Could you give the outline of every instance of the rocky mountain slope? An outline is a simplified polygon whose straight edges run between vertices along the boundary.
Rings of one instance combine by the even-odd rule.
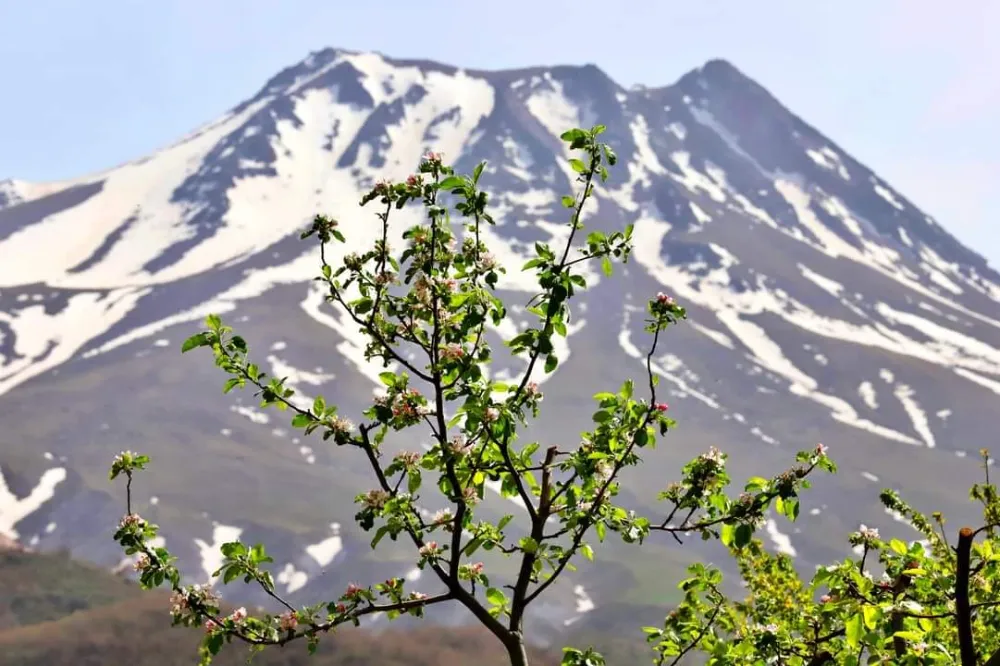
[[[921,507],[965,516],[967,486],[977,478],[975,449],[989,444],[1000,381],[1000,275],[900,193],[726,61],[712,61],[667,87],[623,89],[594,66],[483,72],[329,48],[282,72],[223,117],[149,157],[56,186],[10,182],[0,204],[0,532],[43,550],[66,547],[75,555],[113,568],[121,559],[109,534],[123,511],[122,489],[107,484],[106,469],[114,454],[127,447],[152,454],[155,464],[138,485],[140,513],[162,526],[164,538],[190,576],[204,578],[215,566],[213,551],[225,540],[265,541],[275,553],[280,586],[296,601],[313,600],[348,583],[392,574],[420,578],[408,546],[393,543],[373,554],[354,524],[351,497],[371,486],[363,459],[311,439],[299,439],[281,414],[258,410],[250,393],[221,395],[222,376],[204,354],[179,355],[180,344],[213,311],[237,327],[267,371],[286,377],[305,398],[321,393],[356,416],[376,388],[378,371],[363,360],[363,340],[343,313],[327,305],[312,282],[319,266],[314,246],[297,240],[298,232],[317,211],[340,218],[350,238],[336,256],[371,244],[377,226],[357,202],[379,177],[403,178],[431,148],[465,172],[484,159],[497,224],[485,238],[508,268],[523,265],[536,241],[564,238],[566,217],[558,198],[574,189],[558,134],[570,127],[602,123],[621,160],[584,219],[603,230],[635,223],[634,260],[610,279],[594,271],[577,305],[558,371],[544,382],[546,414],[535,427],[540,439],[566,440],[587,427],[592,394],[643,374],[641,307],[660,289],[686,305],[691,321],[672,330],[656,363],[680,427],[628,480],[626,500],[644,513],[656,514],[656,496],[685,461],[714,444],[728,453],[736,476],[782,470],[796,450],[825,442],[843,472],[820,482],[803,500],[803,523],[768,522],[765,537],[807,567],[842,555],[859,521],[914,539],[915,535],[876,502],[881,487],[900,488]],[[626,618],[652,622],[677,593],[673,586],[685,562],[720,554],[695,542],[681,549],[663,540],[641,548],[610,543],[598,549],[598,562],[568,576],[535,611],[553,627]],[[522,306],[534,292],[533,278],[513,270],[500,282],[512,314],[496,334],[508,336],[527,320]],[[499,516],[511,506],[494,496],[483,509]],[[519,360],[502,359],[511,374],[524,369]]]

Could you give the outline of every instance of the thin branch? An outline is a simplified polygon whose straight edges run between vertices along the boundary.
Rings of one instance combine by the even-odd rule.
[[[956,593],[956,617],[962,666],[977,666],[977,659],[973,636],[971,603],[969,597],[969,584],[971,551],[976,532],[971,527],[964,527],[960,530],[957,548]]]

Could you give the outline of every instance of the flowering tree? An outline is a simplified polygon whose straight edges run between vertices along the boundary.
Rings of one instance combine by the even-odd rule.
[[[722,577],[717,569],[699,565],[691,568],[692,577],[682,583],[685,601],[667,617],[664,628],[647,628],[648,639],[655,647],[659,663],[675,663],[693,648],[707,655],[709,666],[783,664],[787,666],[855,666],[859,664],[1000,666],[1000,534],[1000,496],[989,478],[987,452],[983,451],[986,482],[972,486],[971,497],[983,506],[983,526],[961,528],[952,547],[942,515],[936,512],[929,518],[902,500],[894,491],[885,490],[880,497],[884,506],[909,521],[925,538],[909,544],[897,539],[881,540],[878,530],[863,526],[848,539],[858,556],[817,570],[810,583],[802,582],[787,556],[765,553],[757,539],[744,548],[731,548],[750,595],[744,601],[732,602],[718,590]],[[869,572],[869,565],[882,569],[878,579]]]
[[[514,354],[526,358],[526,369],[516,383],[490,379],[491,348],[484,342],[487,326],[501,324],[507,310],[495,292],[501,268],[480,239],[481,227],[494,223],[479,183],[485,164],[480,162],[471,175],[458,175],[435,152],[424,156],[417,173],[400,183],[378,182],[360,204],[378,203],[381,233],[371,249],[331,265],[326,251],[330,243],[346,241],[337,221],[318,214],[302,236],[318,238],[326,299],[343,309],[367,336],[366,358],[400,366],[400,371],[380,374],[385,388],[356,427],[321,396],[310,407],[294,404],[292,390],[250,361],[248,343],[213,314],[206,319],[207,329],[184,342],[183,352],[205,346],[213,351],[216,364],[230,376],[223,389],[255,387],[263,405],[292,412],[291,425],[358,452],[369,462],[376,487],[357,497],[359,526],[374,533],[373,548],[385,537],[410,539],[418,567],[434,572],[442,590],[430,595],[407,589],[400,577],[371,586],[351,585],[339,598],[304,608],[293,607],[276,592],[263,545],[223,544],[224,565],[216,572],[224,584],[238,577],[260,586],[284,610],[276,615],[251,616],[242,608],[223,618],[212,587],[185,586],[169,552],[148,545],[158,528],[131,512],[131,484],[136,472],[146,467],[149,457],[125,451],[113,461],[110,476],[125,475],[128,511],[114,538],[133,556],[143,587],[171,586],[174,624],[204,627],[203,664],[233,639],[258,648],[304,639],[313,650],[323,634],[373,613],[420,616],[431,604],[458,603],[498,638],[514,666],[527,665],[523,623],[527,608],[555,582],[577,556],[595,557],[588,535],[602,541],[610,530],[627,542],[641,543],[650,532],[697,533],[739,547],[747,545],[771,504],[792,520],[799,514],[797,496],[813,469],[835,470],[822,448],[798,454],[796,466],[771,479],[754,478],[737,498],[727,496],[726,455],[714,449],[688,463],[660,499],[670,504],[663,519],[651,520],[615,504],[620,471],[639,463],[639,450],[652,446],[675,425],[658,396],[652,361],[663,331],[686,317],[684,308],[662,293],[647,302],[646,330],[652,337],[646,359],[647,397],[639,398],[632,380],[615,392],[596,393],[592,428],[573,449],[518,442],[518,434],[539,412],[542,395],[533,376],[557,369],[553,337],[566,336],[570,301],[587,283],[577,266],[598,261],[607,275],[630,255],[632,227],[609,234],[594,230],[584,237],[581,211],[617,158],[609,146],[598,141],[603,125],[589,130],[572,129],[561,136],[580,157],[568,160],[580,184],[579,194],[562,197],[571,227],[564,247],[554,249],[542,242],[521,270],[534,271],[540,289],[527,308],[539,321],[505,342]],[[494,523],[476,515],[487,481],[499,482],[502,496],[519,500],[527,514],[527,525],[518,524],[511,513]],[[387,435],[414,427],[425,428],[434,444],[426,453],[382,454]],[[402,232],[405,248],[397,255],[388,244],[392,212],[412,203],[424,206],[427,220]],[[495,584],[475,556],[478,551],[498,551],[515,560],[516,575],[509,585]],[[593,650],[564,649],[563,664],[603,664],[603,659]],[[453,507],[430,517],[417,504],[429,493],[438,493]],[[449,216],[453,209],[463,218],[461,243]]]

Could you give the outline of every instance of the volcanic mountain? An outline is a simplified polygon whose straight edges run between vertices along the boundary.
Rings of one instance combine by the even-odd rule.
[[[318,248],[297,236],[316,212],[338,217],[349,240],[334,257],[369,246],[378,230],[374,215],[357,203],[379,178],[404,178],[430,148],[465,173],[482,159],[496,224],[484,238],[509,271],[498,286],[511,314],[492,334],[496,349],[532,316],[523,307],[537,290],[532,274],[518,272],[538,241],[556,244],[567,237],[567,215],[559,200],[576,187],[560,132],[600,122],[620,160],[584,217],[589,226],[607,230],[634,224],[635,248],[630,262],[610,278],[589,270],[589,287],[576,301],[559,368],[543,382],[545,411],[532,431],[542,442],[572,442],[588,427],[594,394],[644,374],[643,304],[661,290],[686,306],[690,320],[670,330],[653,364],[679,425],[628,477],[622,501],[651,516],[662,510],[655,497],[688,460],[713,445],[727,452],[734,477],[776,473],[791,463],[794,451],[825,443],[842,471],[819,481],[803,498],[802,521],[769,520],[764,538],[808,568],[846,554],[846,536],[862,522],[913,540],[917,533],[877,503],[881,487],[898,488],[922,509],[967,515],[966,490],[978,478],[976,449],[989,442],[1000,385],[1000,274],[916,205],[728,62],[715,59],[666,87],[623,88],[592,64],[487,72],[328,48],[281,72],[223,117],[148,157],[71,181],[47,184],[4,181],[0,198],[0,533],[39,550],[68,548],[74,556],[114,568],[122,558],[110,536],[124,509],[123,488],[107,483],[109,461],[122,448],[149,453],[155,464],[136,481],[137,511],[162,526],[162,536],[191,579],[204,579],[217,565],[218,544],[235,538],[269,545],[280,590],[297,603],[318,600],[352,581],[376,581],[388,574],[420,579],[409,545],[386,542],[374,553],[354,521],[353,497],[373,485],[363,457],[293,432],[284,413],[260,410],[250,391],[222,395],[223,376],[204,352],[180,355],[180,344],[215,312],[247,339],[263,370],[288,379],[304,400],[322,394],[356,420],[380,384],[355,325],[317,288]],[[698,543],[627,546],[610,539],[535,610],[552,628],[600,617],[655,619],[674,598],[684,564],[723,553]],[[488,495],[483,510],[495,516],[519,510],[497,495]],[[497,355],[501,370],[517,375],[523,360]],[[400,212],[396,229],[416,220],[415,210]],[[503,576],[505,561],[487,562]]]

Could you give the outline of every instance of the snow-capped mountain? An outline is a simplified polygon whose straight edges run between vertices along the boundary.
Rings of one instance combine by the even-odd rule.
[[[319,268],[315,245],[298,241],[298,233],[317,211],[339,218],[349,236],[337,255],[370,245],[378,228],[357,202],[379,177],[403,178],[431,148],[465,172],[484,158],[496,225],[484,238],[510,271],[499,285],[514,308],[497,334],[508,336],[527,320],[522,306],[535,291],[534,279],[515,270],[533,254],[533,242],[565,239],[567,219],[558,198],[575,190],[560,132],[601,122],[621,160],[584,219],[602,230],[636,224],[633,260],[610,279],[592,270],[560,356],[565,360],[545,384],[547,414],[537,427],[540,439],[572,439],[588,426],[592,395],[643,373],[642,303],[661,289],[687,306],[691,321],[671,330],[656,364],[680,427],[634,472],[624,499],[649,515],[657,511],[655,496],[688,459],[714,444],[728,453],[736,476],[780,471],[798,450],[824,441],[843,470],[805,495],[802,524],[767,523],[770,542],[808,566],[844,554],[847,534],[861,521],[915,539],[911,530],[883,512],[876,498],[881,487],[896,487],[922,507],[964,516],[966,489],[978,476],[975,450],[989,443],[1000,384],[1000,275],[906,198],[726,61],[712,61],[668,87],[624,89],[594,66],[485,72],[329,49],[283,71],[225,116],[145,159],[55,186],[5,181],[0,192],[0,532],[37,548],[69,547],[76,555],[114,566],[121,557],[109,535],[123,508],[122,489],[107,484],[106,469],[114,454],[125,448],[149,452],[156,463],[138,482],[139,511],[162,526],[164,538],[193,577],[214,569],[213,548],[234,537],[265,542],[276,553],[278,581],[296,599],[317,599],[328,589],[394,572],[419,579],[405,543],[370,554],[367,536],[354,528],[352,497],[370,487],[363,460],[292,431],[282,413],[259,411],[251,394],[221,395],[222,376],[204,354],[179,355],[179,344],[215,311],[247,338],[263,366],[308,397],[321,393],[356,416],[376,386],[378,369],[363,362],[364,341],[343,313],[327,305],[312,280]],[[680,566],[705,554],[665,542],[641,548],[607,544],[594,564],[574,573],[538,613],[561,625],[607,603],[660,608],[669,601]],[[417,219],[415,209],[396,217],[397,230]],[[496,497],[485,511],[517,511]]]

